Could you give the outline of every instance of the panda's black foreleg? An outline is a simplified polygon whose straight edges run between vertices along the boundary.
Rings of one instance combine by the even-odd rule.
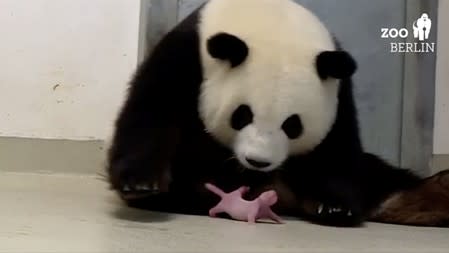
[[[198,38],[195,26],[187,23],[166,34],[155,47],[138,69],[131,83],[126,101],[116,122],[116,127],[109,152],[107,169],[110,183],[113,189],[117,190],[124,199],[135,199],[168,191],[170,182],[172,162],[179,146],[180,135],[185,126],[189,126],[197,114],[197,99],[202,78],[201,67],[199,63]],[[196,21],[193,15],[190,21]]]
[[[314,207],[304,212],[306,218],[315,223],[324,225],[342,227],[352,227],[359,226],[365,221],[366,217],[360,208],[355,206],[347,206],[336,204],[329,204],[324,202],[316,201]]]
[[[171,94],[171,85],[177,82],[165,76],[161,76],[162,72],[155,73],[153,65],[158,63],[152,57],[148,62],[144,63],[133,81],[127,100],[118,117],[114,134],[108,156],[107,171],[112,188],[118,192],[123,199],[140,198],[168,191],[171,173],[171,162],[176,152],[181,132],[181,122],[187,111],[177,103],[184,103],[183,99]],[[171,95],[174,101],[167,100]]]
[[[174,186],[172,186],[169,192],[165,192],[157,194],[149,194],[145,196],[141,196],[140,198],[131,198],[126,200],[127,205],[133,208],[162,212],[192,215],[198,215],[205,216],[209,214],[209,210],[221,200],[216,195],[205,191],[200,191],[184,184]]]
[[[314,223],[328,226],[345,227],[356,227],[361,225],[367,218],[367,212],[363,208],[361,204],[356,201],[352,202],[348,201],[348,199],[329,194],[329,195],[324,198],[314,198],[314,200],[303,200],[300,209],[302,212],[299,216]]]
[[[407,170],[393,167],[376,156],[366,153],[352,166],[340,166],[341,170],[335,171],[327,170],[322,167],[304,175],[298,174],[294,176],[285,177],[291,180],[290,184],[298,198],[303,201],[302,208],[306,219],[323,225],[340,226],[358,226],[369,220],[373,214],[384,200],[396,192],[414,188],[421,183],[420,178]],[[301,180],[306,177],[309,180]]]
[[[356,182],[350,179],[353,177],[346,175],[340,175],[332,173],[325,175],[321,172],[316,174],[314,173],[299,175],[290,175],[290,173],[285,173],[285,179],[298,202],[298,216],[313,223],[330,226],[345,227],[351,227],[360,226],[367,218],[369,211],[365,204],[363,196],[364,194],[363,188]]]
[[[112,188],[118,192],[122,198],[127,200],[145,197],[168,191],[171,173],[169,163],[172,152],[170,147],[175,140],[176,134],[174,130],[168,129],[147,129],[145,136],[141,136],[133,141],[133,137],[125,135],[117,138],[110,152],[110,159],[108,167],[109,180]],[[148,138],[148,141],[142,138],[144,137]]]

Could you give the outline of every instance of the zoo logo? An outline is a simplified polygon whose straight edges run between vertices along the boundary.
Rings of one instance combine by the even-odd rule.
[[[390,42],[390,51],[393,53],[427,53],[435,51],[435,43],[423,42],[429,39],[432,26],[432,21],[427,13],[423,13],[412,25],[413,29],[413,37],[422,42],[409,43],[411,42]],[[409,30],[405,28],[398,29],[394,28],[381,28],[381,38],[388,39],[393,39],[400,38],[405,39],[409,37]]]
[[[424,13],[418,20],[413,23],[414,37],[420,40],[421,41],[427,40],[429,37],[432,26],[432,22],[430,18],[429,19],[428,14]]]

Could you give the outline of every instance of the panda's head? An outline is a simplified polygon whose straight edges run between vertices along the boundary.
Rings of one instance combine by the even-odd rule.
[[[309,152],[322,142],[333,126],[337,113],[340,79],[351,78],[356,68],[356,63],[349,54],[336,48],[333,38],[315,16],[303,8],[286,0],[277,2],[285,4],[267,5],[271,1],[247,0],[239,2],[257,5],[249,18],[243,7],[227,14],[224,5],[241,0],[214,0],[203,11],[201,30],[201,48],[204,78],[201,89],[199,110],[207,131],[220,142],[232,149],[239,162],[247,168],[267,172],[279,168],[288,157]],[[270,29],[276,21],[276,29]],[[271,8],[269,12],[263,8]]]

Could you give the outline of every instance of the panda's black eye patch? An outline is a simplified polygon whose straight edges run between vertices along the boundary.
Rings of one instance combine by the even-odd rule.
[[[322,80],[326,79],[329,77],[340,79],[350,78],[357,70],[357,64],[350,54],[344,51],[326,51],[321,53],[317,56],[316,63],[317,70],[319,75]]]
[[[300,137],[303,132],[303,125],[300,117],[298,116],[300,115],[295,114],[286,119],[282,125],[282,129],[285,133],[289,139],[296,139]]]
[[[248,105],[240,105],[234,112],[231,119],[231,125],[233,129],[237,130],[241,130],[253,122],[253,113],[251,109]]]
[[[210,38],[207,42],[207,48],[210,55],[214,58],[222,60],[226,60],[230,62],[232,69],[240,65],[247,59],[249,52],[248,45],[244,41],[237,37],[233,35],[225,33],[219,33]]]

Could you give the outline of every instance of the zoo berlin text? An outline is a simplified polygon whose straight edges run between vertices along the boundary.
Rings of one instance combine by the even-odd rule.
[[[413,24],[413,37],[421,42],[390,42],[390,51],[393,53],[431,53],[435,52],[435,42],[430,43],[425,41],[429,39],[430,34],[432,27],[432,21],[429,17],[427,13],[423,13]],[[400,38],[405,39],[409,37],[409,30],[405,28],[400,29],[392,28],[381,28],[381,37],[387,39],[392,38],[390,39]]]

